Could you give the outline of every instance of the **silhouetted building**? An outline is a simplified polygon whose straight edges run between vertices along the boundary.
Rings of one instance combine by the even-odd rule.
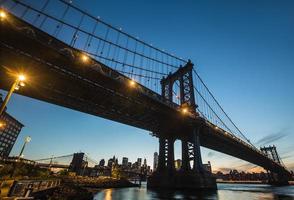
[[[133,163],[131,168],[134,169],[138,169],[138,162],[134,162],[136,163]]]
[[[219,171],[215,174],[215,177],[218,179],[232,181],[260,181],[267,182],[269,177],[268,178],[268,174],[263,172],[256,173],[254,172],[250,173],[242,171],[243,172],[238,172],[238,171],[234,169],[235,170],[230,170],[230,172],[225,174]]]
[[[123,167],[127,167],[128,163],[128,158],[127,157],[123,157],[122,160],[122,165]]]
[[[2,115],[0,117],[0,124],[1,122],[0,131],[0,157],[8,157],[11,151],[20,132],[24,125],[22,124],[5,111],[4,111]],[[1,105],[3,101],[2,98],[2,94],[0,94],[0,105]]]
[[[108,161],[107,165],[108,167],[112,167],[113,163],[114,163],[112,158],[111,157]]]
[[[111,168],[113,165],[117,165],[118,164],[118,160],[114,155],[112,159],[111,157],[108,161],[108,162],[107,166]]]
[[[158,156],[159,156],[157,152],[155,152],[154,155],[153,167],[153,171],[155,171],[157,169],[158,165]]]
[[[147,161],[145,157],[144,160],[143,164],[144,168],[147,168]]]
[[[129,169],[131,169],[132,165],[132,163],[130,162],[128,162],[127,167]]]
[[[138,168],[140,168],[142,164],[142,158],[138,158],[137,161]]]
[[[203,168],[207,171],[212,172],[211,164],[209,160],[207,164],[203,164]]]
[[[84,153],[74,153],[72,161],[70,164],[69,169],[74,172],[76,172],[77,175],[83,175],[84,173],[84,169],[87,167],[88,163],[82,159],[84,159]]]
[[[105,160],[103,159],[101,159],[99,163],[99,166],[102,167],[105,165]]]

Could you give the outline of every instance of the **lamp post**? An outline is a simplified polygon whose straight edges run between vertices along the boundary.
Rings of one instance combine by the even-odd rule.
[[[19,160],[22,155],[26,145],[28,143],[31,141],[31,137],[29,136],[28,135],[25,139],[25,141],[23,145],[19,155],[18,158]]]
[[[14,161],[13,168],[13,169],[10,175],[10,179],[11,178],[14,176],[16,168],[17,168],[17,165],[18,159],[21,163],[20,158],[22,155],[26,145],[28,143],[31,141],[31,137],[29,136],[28,135],[25,139],[25,140],[19,155],[16,161],[15,163]]]
[[[1,116],[11,96],[14,91],[14,90],[18,90],[20,86],[25,86],[24,82],[25,78],[25,76],[23,75],[19,75],[15,81],[14,82],[5,98],[0,108],[0,116]]]

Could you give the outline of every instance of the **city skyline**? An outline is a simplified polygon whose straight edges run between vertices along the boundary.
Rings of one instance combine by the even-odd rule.
[[[176,53],[189,57],[196,63],[197,68],[225,109],[252,142],[259,146],[275,144],[284,159],[285,163],[290,169],[294,168],[292,145],[290,141],[293,140],[293,127],[291,123],[293,119],[293,92],[285,93],[285,87],[294,83],[291,78],[293,61],[293,41],[287,39],[293,33],[293,29],[284,30],[286,35],[278,35],[272,28],[264,39],[260,37],[264,30],[258,25],[262,22],[276,23],[279,28],[284,27],[283,23],[291,23],[283,19],[268,19],[268,13],[257,10],[251,18],[257,17],[257,21],[251,25],[247,24],[251,31],[238,37],[234,34],[247,30],[235,22],[236,28],[232,29],[225,26],[230,35],[226,36],[221,30],[215,29],[214,25],[221,26],[223,22],[233,14],[240,20],[247,22],[248,19],[244,19],[238,4],[232,3],[233,10],[226,8],[229,14],[218,11],[215,15],[222,15],[218,22],[213,22],[218,17],[208,16],[201,12],[208,19],[198,21],[203,29],[197,30],[198,25],[189,26],[189,21],[184,24],[192,29],[185,40],[176,36],[181,32],[168,33],[170,38],[162,39],[155,36],[161,34],[167,35],[159,23],[155,21],[156,16],[148,18],[150,24],[145,27],[137,21],[140,19],[133,19],[134,13],[124,14],[125,19],[119,19],[119,15],[123,12],[116,10],[106,14],[103,9],[93,10],[87,6],[83,9],[91,9],[91,13],[102,16],[108,21],[126,26],[131,32],[139,34],[145,38],[149,36],[151,41],[169,49],[173,49]],[[17,117],[25,126],[12,153],[16,156],[24,137],[28,135],[32,135],[32,140],[25,152],[28,158],[35,159],[53,155],[51,154],[61,155],[80,151],[85,151],[98,160],[109,155],[117,155],[119,151],[119,157],[126,155],[130,158],[135,159],[135,153],[142,155],[152,162],[153,153],[158,150],[158,142],[156,138],[150,136],[148,132],[111,121],[35,100],[14,94],[8,106],[8,111]],[[222,169],[237,166],[252,168],[252,165],[246,166],[247,162],[241,162],[237,159],[203,148],[202,154],[204,162],[211,161],[213,169]],[[194,9],[205,8],[217,9],[204,3],[196,4],[189,2],[180,6],[173,1],[168,7],[167,11],[177,5],[189,10],[189,5]],[[167,16],[163,18],[161,23],[166,25],[169,16],[178,23],[183,22],[180,16],[183,12],[175,13],[167,12]],[[212,37],[209,43],[202,43],[201,38],[215,30],[220,31],[221,40]],[[177,140],[175,148],[175,159],[180,158],[180,144]],[[280,12],[274,9],[274,3],[263,3],[273,9],[267,12]],[[155,23],[158,34],[147,30]],[[247,10],[254,11],[252,7],[243,3]],[[110,3],[103,3],[99,8],[110,6]],[[249,40],[248,44],[241,42],[240,38]],[[272,83],[272,78],[277,78],[277,84]],[[157,6],[158,11],[163,6],[160,2]],[[198,15],[189,13],[190,17],[199,17]],[[237,46],[240,52],[232,52]],[[141,2],[150,9],[150,4]],[[191,39],[194,45],[186,43]],[[288,46],[286,53],[282,47]],[[255,53],[264,53],[256,57]],[[290,14],[286,12],[282,17]],[[172,27],[178,25],[173,22]],[[271,67],[272,72],[266,68]],[[81,2],[76,2],[82,7]],[[137,31],[142,28],[141,33]],[[181,42],[174,40],[178,38]],[[274,48],[277,44],[279,48]],[[234,36],[229,40],[230,36]]]

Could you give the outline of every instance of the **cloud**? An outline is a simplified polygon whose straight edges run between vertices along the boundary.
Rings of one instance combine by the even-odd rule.
[[[224,173],[228,173],[233,169],[229,168],[221,167],[222,168],[218,168],[217,171],[220,171]]]
[[[281,157],[282,160],[286,159],[291,158],[294,156],[292,155],[286,155]]]
[[[235,167],[236,168],[243,168],[241,169],[247,168],[251,168],[256,165],[249,163],[245,163],[247,164],[243,164]]]
[[[273,133],[264,137],[260,139],[256,142],[259,145],[266,145],[277,141],[283,138],[289,134],[290,133],[286,130],[288,129],[283,129],[275,133]]]

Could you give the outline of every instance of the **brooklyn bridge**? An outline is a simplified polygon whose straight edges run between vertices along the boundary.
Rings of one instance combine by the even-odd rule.
[[[26,3],[16,0],[1,0],[0,43],[0,88],[8,91],[18,73],[25,73],[30,79],[26,86],[16,92],[22,95],[82,112],[94,115],[146,130],[150,131],[152,136],[157,137],[159,141],[159,163],[158,168],[148,180],[148,187],[153,188],[169,187],[180,188],[216,188],[215,179],[203,169],[200,150],[201,146],[221,152],[249,162],[262,167],[270,173],[272,184],[287,184],[290,176],[289,172],[280,159],[277,153],[270,148],[259,149],[251,143],[223,109],[196,71],[192,61],[184,59],[160,49],[109,24],[77,7],[70,2],[62,0],[54,1],[54,8],[50,0],[44,0],[33,3]],[[174,160],[174,143],[177,139],[182,142],[182,167],[180,171],[175,171]]]

